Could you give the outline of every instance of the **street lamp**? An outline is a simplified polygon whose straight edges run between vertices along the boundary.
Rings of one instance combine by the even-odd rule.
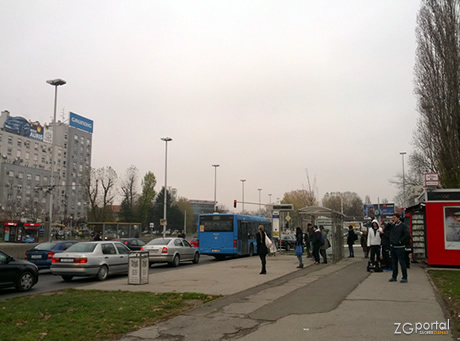
[[[400,152],[400,154],[402,157],[402,166],[403,184],[403,205],[405,208],[406,204],[406,200],[405,183],[405,179],[404,162],[404,155],[407,153],[403,151],[404,152]]]
[[[167,166],[167,148],[168,142],[172,141],[172,139],[168,137],[164,137],[166,138],[161,138],[162,141],[165,141],[165,175],[164,194],[164,201],[163,220],[163,238],[167,237],[166,236],[167,216]]]
[[[55,184],[54,179],[54,167],[55,145],[56,123],[57,97],[57,90],[58,86],[66,85],[66,81],[59,79],[45,81],[50,85],[55,87],[54,106],[53,122],[52,129],[53,130],[52,137],[51,165],[50,186],[50,196],[49,219],[49,223],[48,240],[51,241],[52,220],[53,218],[53,192]]]
[[[242,179],[240,180],[242,183],[242,212],[244,215],[244,183],[246,180],[247,179]]]
[[[214,211],[216,211],[216,205],[217,203],[216,198],[216,189],[217,173],[217,167],[221,166],[217,164],[214,164],[211,166],[215,168],[214,191]]]
[[[269,204],[271,204],[271,198],[272,194],[268,194],[269,198]]]
[[[259,215],[261,215],[261,192],[262,188],[258,188],[259,194]]]

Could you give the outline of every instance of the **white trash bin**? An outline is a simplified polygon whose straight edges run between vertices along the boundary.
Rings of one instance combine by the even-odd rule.
[[[149,281],[149,252],[131,252],[129,255],[129,267],[128,280],[128,284],[136,284],[134,285],[147,284]]]

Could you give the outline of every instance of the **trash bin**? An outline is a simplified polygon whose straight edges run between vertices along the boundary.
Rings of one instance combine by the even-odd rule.
[[[129,265],[128,284],[137,284],[135,285],[143,284],[147,284],[149,280],[149,252],[131,252],[129,255]]]

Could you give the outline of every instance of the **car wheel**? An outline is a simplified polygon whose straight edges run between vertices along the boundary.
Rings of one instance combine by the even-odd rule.
[[[35,276],[30,272],[25,272],[21,274],[19,278],[16,286],[17,290],[22,291],[26,291],[30,290],[33,286],[35,282]]]
[[[103,281],[107,279],[108,275],[108,269],[106,265],[102,265],[104,266],[101,266],[97,274],[97,278],[99,281]]]
[[[61,276],[64,281],[69,282],[72,280],[73,276],[68,275],[64,275],[62,276]]]
[[[197,264],[199,263],[200,255],[198,252],[196,252],[193,259],[193,264]]]
[[[249,251],[249,255],[250,257],[254,256],[254,248],[252,244],[251,243]]]
[[[287,244],[286,247],[286,251],[290,251],[291,248],[289,244]]]
[[[178,267],[180,263],[180,259],[179,255],[176,254],[173,259],[173,260],[170,264],[171,266]]]

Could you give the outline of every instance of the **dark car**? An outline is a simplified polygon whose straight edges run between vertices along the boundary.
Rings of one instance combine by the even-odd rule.
[[[12,257],[1,251],[0,252],[0,288],[7,288],[14,287],[20,291],[27,291],[31,289],[38,281],[39,274],[38,267],[34,264],[25,260],[19,260]]]
[[[291,234],[281,234],[281,238],[280,242],[278,237],[275,237],[275,242],[278,248],[279,248],[279,245],[281,245],[281,248],[286,249],[286,251],[290,251],[291,249],[295,249],[296,239],[295,235]]]
[[[51,267],[52,261],[54,254],[63,252],[78,241],[67,240],[65,241],[57,241],[41,243],[35,246],[31,249],[25,252],[25,259],[35,264],[40,269],[48,269]]]
[[[8,116],[5,121],[4,123],[4,127],[5,131],[13,133],[27,137],[30,135],[30,124],[26,119],[22,117],[18,117]]]
[[[141,249],[146,243],[140,239],[134,238],[123,238],[118,240],[130,249],[130,250],[135,251],[140,251]]]

